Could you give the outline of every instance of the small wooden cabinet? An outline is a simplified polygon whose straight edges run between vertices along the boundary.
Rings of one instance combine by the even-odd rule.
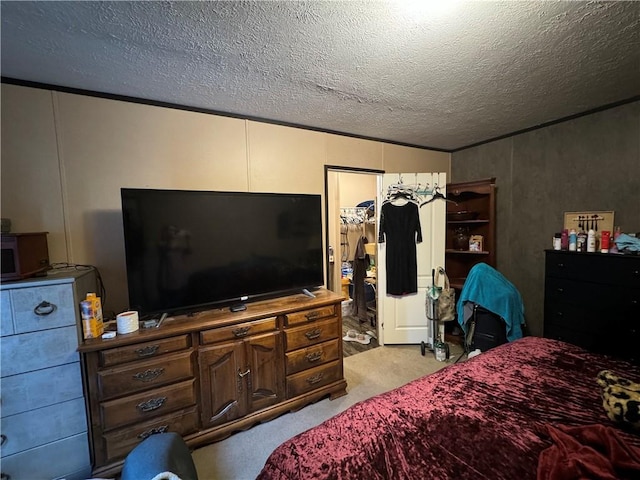
[[[1,357],[0,368],[2,388],[1,428],[2,438],[1,456],[2,478],[20,479],[49,478],[84,479],[89,477],[91,470],[86,414],[80,360],[77,349],[81,334],[79,303],[90,292],[96,292],[96,277],[93,269],[76,270],[71,268],[50,271],[47,276],[0,284],[1,328]]]
[[[462,289],[465,280],[470,269],[475,265],[482,262],[494,267],[496,266],[496,219],[495,178],[482,180],[447,184],[446,191],[446,197],[454,202],[447,202],[445,266],[452,288]],[[461,231],[466,236],[478,235],[482,236],[482,248],[478,250],[470,250],[468,241],[459,241],[463,236],[458,237]]]
[[[284,396],[284,378],[282,365],[282,347],[281,336],[276,316],[236,326],[208,330],[200,333],[201,345],[199,352],[201,391],[202,425],[208,427],[219,425],[236,419],[281,401]]]
[[[569,342],[590,350],[628,359],[636,363],[640,363],[640,273],[640,256],[560,251],[548,250],[546,254],[545,271],[544,336]]]
[[[333,399],[347,393],[343,371],[341,333],[341,296],[325,289],[319,289],[314,299],[302,294],[249,303],[245,311],[231,312],[226,308],[167,318],[161,327],[142,330],[110,339],[88,339],[79,347],[85,367],[89,412],[94,476],[108,476],[118,473],[127,454],[146,437],[158,432],[173,431],[181,434],[189,447],[195,448],[224,438],[231,434],[328,396]]]

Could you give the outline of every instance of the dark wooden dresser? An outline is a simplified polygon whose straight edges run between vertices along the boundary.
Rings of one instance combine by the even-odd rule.
[[[544,336],[569,342],[590,350],[629,359],[635,363],[640,363],[640,256],[634,256],[614,254],[582,253],[548,250],[546,254],[545,273]]]
[[[230,313],[228,309],[215,309],[167,318],[160,328],[143,329],[111,339],[86,339],[79,347],[86,374],[86,393],[89,411],[90,447],[93,460],[93,476],[117,476],[127,454],[149,435],[167,431],[179,432],[191,449],[226,438],[233,433],[272,419],[284,413],[297,410],[328,395],[332,399],[346,394],[346,383],[343,373],[341,296],[325,289],[317,289],[314,298],[298,294],[248,303],[245,311]]]

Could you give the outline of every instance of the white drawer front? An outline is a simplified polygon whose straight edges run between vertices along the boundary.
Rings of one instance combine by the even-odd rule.
[[[3,378],[1,383],[2,407],[0,411],[3,417],[14,415],[58,403],[83,397],[82,381],[80,364],[76,362],[18,375]]]
[[[2,458],[2,473],[8,475],[10,479],[49,480],[63,477],[68,480],[84,478],[90,478],[90,468],[89,451],[87,434],[83,433],[16,454]]]
[[[13,315],[11,303],[11,295],[9,290],[2,290],[0,293],[0,336],[12,335],[14,332],[13,319]]]
[[[76,350],[78,345],[75,325],[50,330],[3,337],[1,352],[1,377],[37,370],[53,366],[79,361],[79,355]]]
[[[70,401],[61,403],[19,414],[2,418],[1,431],[5,439],[1,449],[1,457],[10,455],[71,436],[86,432],[87,428],[84,401],[83,397]]]
[[[11,290],[14,317],[15,333],[23,333],[71,325],[76,325],[76,312],[80,307],[75,305],[72,284],[67,284],[54,285]],[[43,302],[49,303],[51,307],[43,304]],[[35,313],[36,308],[41,315]]]

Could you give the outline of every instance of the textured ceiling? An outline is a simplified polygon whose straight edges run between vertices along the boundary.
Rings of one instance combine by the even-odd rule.
[[[446,150],[453,150],[621,101],[640,95],[640,2],[580,1],[483,1],[457,2],[446,11],[426,8],[431,2],[417,0],[412,11],[407,1],[109,2],[13,2],[1,1],[2,32],[1,68],[3,77],[162,102],[407,144]]]

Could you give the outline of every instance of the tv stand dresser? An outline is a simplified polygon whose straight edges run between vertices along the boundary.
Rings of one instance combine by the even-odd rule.
[[[301,293],[247,304],[247,309],[239,312],[218,309],[167,318],[159,328],[144,329],[110,339],[93,339],[84,341],[79,348],[84,366],[94,477],[118,474],[127,454],[146,437],[155,433],[173,431],[181,434],[188,446],[194,448],[222,439],[237,431],[248,429],[256,423],[270,420],[286,412],[299,409],[326,396],[333,399],[346,394],[346,383],[343,372],[341,296],[325,289],[319,289],[313,298]]]

